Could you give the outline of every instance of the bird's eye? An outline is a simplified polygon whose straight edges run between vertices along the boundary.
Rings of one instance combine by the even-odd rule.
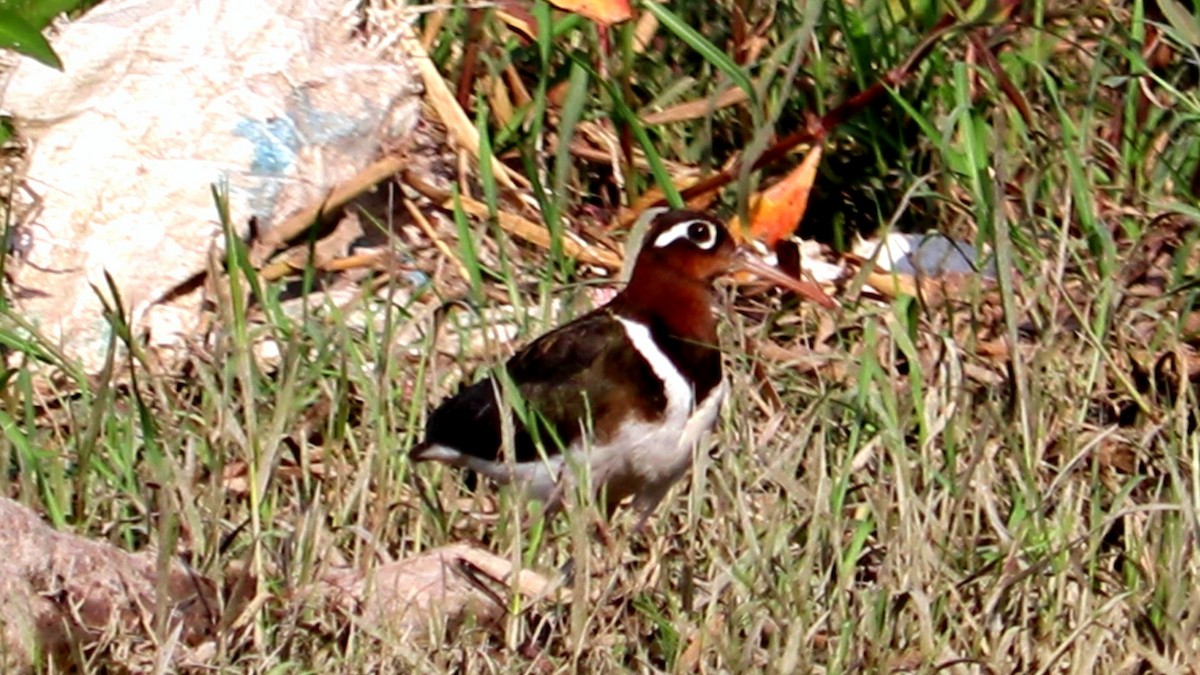
[[[693,219],[673,224],[662,232],[654,239],[653,244],[656,248],[664,248],[677,241],[683,239],[687,240],[690,244],[704,250],[711,250],[716,246],[719,234],[718,227],[711,222],[699,219]]]
[[[709,248],[713,245],[715,238],[715,230],[711,224],[701,221],[692,221],[688,228],[687,234],[689,239],[698,246],[705,249]]]

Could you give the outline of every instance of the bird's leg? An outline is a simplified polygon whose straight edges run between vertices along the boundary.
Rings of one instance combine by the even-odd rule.
[[[553,488],[546,500],[543,509],[544,517],[547,521],[562,510],[567,496],[567,491],[572,488],[574,483],[565,461],[558,471],[558,475],[555,480]]]
[[[641,536],[645,532],[648,521],[653,512],[653,509],[641,511],[638,519],[631,533],[635,536]]]
[[[614,541],[611,530],[605,518],[601,517],[595,517],[593,524],[593,529],[595,538],[602,546],[611,551],[613,547]]]
[[[612,553],[615,542],[610,524],[615,513],[619,508],[625,495],[611,491],[606,486],[597,491],[594,501],[598,507],[603,506],[603,510],[598,508],[594,511],[595,515],[593,526],[595,539]]]
[[[560,567],[559,571],[562,576],[562,586],[570,586],[574,584],[576,565],[576,561],[574,556],[572,556]]]
[[[667,482],[663,485],[650,488],[640,494],[633,504],[634,508],[639,515],[638,519],[632,531],[632,535],[639,536],[645,532],[648,521],[668,491],[671,483]]]
[[[561,480],[555,487],[548,497],[543,506],[543,520],[547,522],[562,510],[564,499],[564,488]]]

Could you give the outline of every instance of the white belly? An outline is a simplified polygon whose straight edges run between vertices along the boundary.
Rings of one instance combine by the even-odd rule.
[[[690,468],[695,445],[714,424],[727,391],[727,385],[724,379],[697,406],[692,386],[654,341],[647,326],[623,318],[619,319],[630,340],[662,383],[667,404],[661,418],[652,422],[632,422],[626,425],[607,443],[579,449],[578,453],[585,453],[594,486],[607,486],[610,499],[636,494],[641,501],[644,494],[654,493],[653,502],[657,503],[664,492]]]
[[[607,485],[611,494],[618,497],[649,492],[657,494],[657,498],[684,475],[692,464],[694,449],[704,434],[714,426],[722,403],[727,393],[727,383],[723,380],[696,407],[677,415],[667,414],[661,423],[637,422],[627,425],[608,443],[579,451],[586,454],[594,486]]]

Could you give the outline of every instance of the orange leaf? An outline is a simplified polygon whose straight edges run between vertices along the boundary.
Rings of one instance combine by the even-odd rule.
[[[552,4],[566,11],[579,14],[600,24],[608,26],[628,20],[632,17],[632,8],[629,0],[549,0]]]
[[[754,199],[750,212],[750,236],[765,243],[772,250],[778,241],[791,235],[802,219],[808,203],[810,193],[822,155],[822,145],[816,145],[799,165],[782,180],[763,191]],[[740,229],[735,225],[732,229],[736,231]]]

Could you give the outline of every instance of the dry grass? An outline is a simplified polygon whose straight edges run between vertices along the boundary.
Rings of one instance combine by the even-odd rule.
[[[1200,566],[1195,555],[1200,507],[1196,218],[1191,183],[1197,164],[1195,52],[1149,5],[1085,4],[1057,15],[1023,8],[976,33],[1024,98],[1011,99],[965,33],[941,43],[909,83],[835,131],[801,232],[847,242],[862,222],[891,222],[962,235],[995,252],[1005,282],[997,288],[959,288],[949,302],[879,301],[842,288],[845,311],[833,315],[768,297],[724,297],[722,340],[734,389],[712,444],[687,483],[671,493],[646,537],[607,550],[589,538],[587,512],[532,530],[511,495],[486,485],[470,491],[453,472],[406,462],[428,407],[481,365],[498,363],[517,344],[595,303],[597,270],[510,240],[501,230],[423,202],[445,244],[439,251],[406,209],[385,222],[403,256],[429,276],[420,286],[395,275],[373,298],[345,311],[319,302],[300,320],[286,316],[275,289],[248,300],[224,293],[216,327],[181,376],[145,376],[133,387],[112,372],[47,393],[34,387],[36,340],[5,323],[3,331],[28,358],[5,378],[0,488],[66,527],[136,549],[165,546],[218,580],[233,563],[258,572],[262,605],[222,633],[210,666],[222,672],[823,672],[1086,673],[1196,672],[1200,657]],[[497,625],[434,626],[431,641],[401,640],[289,599],[326,565],[343,561],[363,569],[450,542],[474,542],[531,568],[552,572],[573,555],[578,570],[570,596],[519,604]],[[797,128],[805,109],[827,109],[908,56],[932,20],[887,18],[884,3],[827,3],[796,81],[782,75],[805,17],[778,5],[771,24],[737,44],[732,14],[764,18],[763,3],[724,2],[672,7],[725,51],[759,55],[738,65],[779,100],[775,129]],[[488,14],[476,27],[484,74],[518,69],[536,98],[525,126],[484,116],[488,147],[537,182],[530,192],[559,227],[596,239],[625,237],[593,225],[627,199],[607,166],[543,151],[564,135],[552,90],[570,64],[599,57],[590,26],[567,27],[545,63]],[[650,53],[623,50],[621,29],[611,64],[617,91],[582,90],[583,117],[619,119],[615,97],[642,113],[718,93],[723,72],[662,28]],[[737,106],[653,130],[656,148],[670,163],[719,165],[755,143],[755,116]],[[429,49],[450,83],[461,75],[468,13],[453,9]],[[120,655],[149,646],[119,639],[85,649],[93,671],[117,670]],[[435,309],[465,296],[487,310],[452,309],[440,336],[433,335]],[[480,199],[514,210],[485,175],[469,183]],[[253,273],[234,273],[226,283],[249,294]],[[253,346],[272,339],[281,356],[267,361]],[[737,209],[736,188],[714,208]],[[515,321],[494,320],[507,305]],[[129,366],[118,350],[113,372]]]

